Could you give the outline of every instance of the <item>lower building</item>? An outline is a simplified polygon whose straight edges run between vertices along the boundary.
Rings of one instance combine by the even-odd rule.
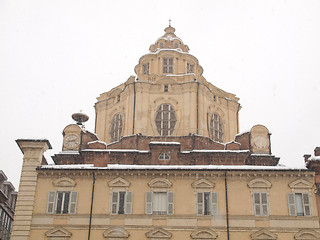
[[[43,152],[51,146],[47,140],[16,140],[24,155],[24,160],[14,226],[13,239],[124,239],[229,239],[278,239],[285,240],[320,239],[319,223],[315,191],[315,171],[307,169],[296,169],[276,165],[279,159],[270,154],[258,154],[244,149],[227,150],[227,143],[222,150],[219,143],[215,148],[206,137],[194,136],[185,137],[179,141],[176,137],[155,138],[137,135],[126,138],[108,146],[97,140],[85,143],[87,147],[79,151],[63,151],[54,156],[55,165],[47,165],[43,158]],[[128,143],[131,141],[139,146],[135,149]],[[199,146],[209,146],[205,150]]]
[[[3,240],[9,240],[11,236],[15,206],[16,202],[17,194],[14,187],[10,181],[7,181],[7,177],[4,172],[0,169],[0,239]]]

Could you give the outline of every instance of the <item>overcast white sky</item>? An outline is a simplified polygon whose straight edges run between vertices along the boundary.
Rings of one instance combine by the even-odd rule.
[[[17,188],[22,164],[22,154],[14,140],[20,138],[47,138],[54,147],[45,156],[60,152],[62,145],[62,130],[68,124],[72,123],[71,114],[80,110],[88,114],[90,118],[86,125],[87,129],[93,131],[95,115],[93,105],[100,94],[127,80],[130,75],[134,75],[134,68],[141,56],[148,52],[149,46],[161,37],[170,17],[178,35],[190,48],[190,53],[197,58],[204,69],[204,77],[214,85],[238,96],[242,107],[240,114],[240,132],[246,131],[256,124],[265,124],[271,133],[272,153],[281,158],[280,163],[296,167],[304,166],[302,155],[306,153],[312,153],[314,148],[320,144],[320,0],[210,0],[206,1],[172,0],[157,1],[149,0],[124,1],[96,0],[91,1],[79,0],[0,0],[0,108],[1,112],[0,167]]]

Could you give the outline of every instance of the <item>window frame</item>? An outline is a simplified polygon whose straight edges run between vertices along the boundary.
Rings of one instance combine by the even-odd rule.
[[[269,196],[268,192],[252,192],[252,200],[253,212],[255,216],[268,216],[270,215],[269,204]],[[264,203],[262,202],[263,198],[262,199],[262,194],[266,196],[266,203]],[[258,195],[259,197],[259,203],[256,203],[255,199],[256,201],[255,195]],[[262,213],[264,212],[263,209],[264,205],[266,208],[266,214]],[[259,206],[259,214],[257,211],[257,206]]]
[[[289,215],[292,216],[312,216],[312,210],[310,193],[308,192],[290,192],[292,193],[288,193],[287,198],[288,196],[288,205]],[[302,202],[300,207],[302,207],[303,211],[303,215],[299,215],[297,212],[297,206],[296,195],[301,195]],[[305,203],[305,201],[307,198],[308,203]],[[306,197],[306,199],[303,198]],[[308,211],[310,212],[307,212]]]
[[[167,103],[162,103],[158,108],[156,112],[155,119],[155,124],[157,131],[160,136],[171,136],[175,130],[175,129],[177,122],[177,117],[176,112],[174,108],[171,104]],[[167,107],[167,109],[164,108]]]
[[[166,191],[156,191],[152,192],[146,192],[145,197],[145,214],[150,215],[174,215],[174,192]],[[156,211],[154,208],[154,198],[155,194],[159,194],[158,195],[162,194],[166,194],[166,212],[162,211]]]
[[[217,192],[205,191],[197,191],[196,193],[195,191],[196,201],[196,214],[199,216],[214,216],[218,215],[218,194]],[[205,202],[205,196],[207,195],[209,199],[209,201]],[[208,209],[208,211],[207,212],[204,210]],[[199,201],[200,199],[201,197],[201,202]]]
[[[64,214],[62,215],[69,214],[76,214],[77,205],[78,197],[78,192],[72,191],[50,191],[48,194],[47,208],[46,213],[49,214]],[[58,199],[60,194],[62,194],[61,208],[61,212],[57,212],[58,204]],[[67,211],[68,212],[64,211],[65,202],[65,198],[67,192],[69,194],[68,205],[67,203],[68,208]]]
[[[143,75],[148,75],[150,70],[149,62],[144,64],[143,63],[142,71]]]
[[[194,64],[187,62],[187,73],[194,73]]]
[[[110,214],[115,215],[121,215],[128,214],[132,214],[132,208],[133,196],[133,192],[129,191],[111,191],[110,196]],[[124,194],[124,198],[123,202],[120,202],[121,199],[120,196],[122,192]],[[118,211],[122,208],[123,208],[123,213]],[[117,195],[116,200],[115,202],[114,200],[114,196]],[[112,211],[114,210],[113,206],[115,206],[115,210],[117,211]],[[122,205],[123,203],[123,206],[119,206]]]
[[[224,131],[222,119],[218,113],[212,113],[210,121],[210,132],[211,138],[215,141],[219,142],[223,142],[224,135]]]
[[[165,57],[162,59],[163,63],[163,73],[168,74],[168,73],[171,74],[169,73],[173,74],[174,66],[174,58],[172,57]]]
[[[110,141],[113,142],[119,141],[122,135],[123,123],[122,115],[121,113],[118,113],[114,114],[111,121],[109,135],[110,133]]]

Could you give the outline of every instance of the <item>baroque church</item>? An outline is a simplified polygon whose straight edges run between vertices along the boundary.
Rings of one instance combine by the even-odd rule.
[[[49,140],[21,139],[15,140],[24,155],[12,235],[12,240],[45,239],[51,240],[62,239],[156,240],[205,239],[241,240],[276,239],[287,240],[320,239],[319,219],[315,180],[315,170],[305,168],[297,169],[278,165],[279,159],[271,153],[271,134],[265,126],[257,124],[247,132],[239,133],[239,98],[213,85],[205,79],[198,59],[189,53],[189,48],[175,33],[175,29],[169,25],[165,30],[165,34],[149,47],[149,52],[141,57],[134,69],[136,74],[122,84],[99,96],[95,105],[96,116],[94,133],[84,128],[84,124],[88,119],[87,115],[78,112],[71,117],[76,121],[63,129],[63,145],[61,151],[53,156],[54,164],[49,165],[42,154],[51,147]]]

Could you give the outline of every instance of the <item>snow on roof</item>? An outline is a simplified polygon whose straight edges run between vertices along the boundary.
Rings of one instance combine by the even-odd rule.
[[[320,156],[312,156],[307,159],[310,161],[319,161],[320,160]]]
[[[148,144],[161,145],[181,145],[180,142],[164,142],[152,141]]]
[[[186,154],[191,153],[195,152],[193,153],[248,153],[251,151],[249,150],[210,150],[204,149],[206,150],[197,150],[185,151],[181,151],[181,153],[185,153]]]
[[[236,136],[240,136],[244,134],[249,133],[249,131],[244,131],[246,132],[242,132],[235,135]]]
[[[85,149],[81,151],[84,152],[110,152],[108,153],[113,152],[128,152],[145,153],[149,153],[149,151],[148,150],[144,150],[130,149]]]
[[[69,155],[70,154],[79,155],[79,151],[64,151],[57,153],[60,154],[65,154]]]
[[[106,167],[96,167],[92,164],[80,164],[78,165],[42,165],[37,169],[46,169],[57,170],[61,169],[68,170],[79,169],[79,170],[83,169],[88,170],[243,170],[262,171],[260,170],[267,171],[286,171],[295,170],[299,171],[303,170],[309,170],[306,168],[297,168],[282,166],[281,165],[277,166],[262,166],[240,165],[137,165],[115,164],[110,164]]]
[[[88,144],[99,143],[103,144],[103,145],[107,146],[108,145],[104,142],[99,140],[94,140],[96,141],[92,141],[88,142]]]

